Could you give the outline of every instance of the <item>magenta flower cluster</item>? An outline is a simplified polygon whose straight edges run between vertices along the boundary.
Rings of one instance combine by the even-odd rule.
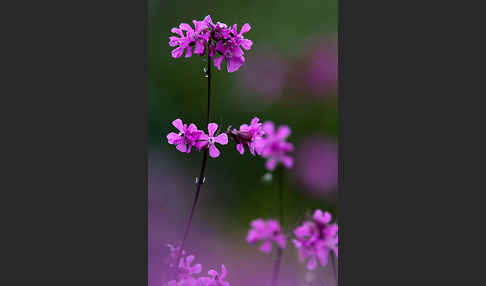
[[[186,252],[183,250],[181,254],[177,269],[177,280],[172,280],[167,283],[167,286],[230,286],[229,282],[225,281],[227,274],[227,269],[223,264],[221,267],[221,274],[216,271],[212,269],[207,272],[209,276],[197,277],[193,276],[202,272],[202,265],[198,264],[192,265],[195,259],[194,255],[185,256]],[[178,255],[181,247],[175,247],[171,245],[167,245],[170,249],[169,258],[170,259],[169,266],[174,267],[177,263],[174,261]]]
[[[335,223],[331,223],[332,217],[330,213],[326,212],[323,213],[321,210],[316,210],[313,216],[312,220],[303,222],[303,224],[295,229],[294,233],[296,237],[293,241],[294,246],[299,250],[299,259],[303,262],[308,258],[307,267],[310,270],[314,270],[317,266],[317,260],[324,267],[327,265],[329,253],[333,251],[337,258],[338,254],[338,225]]]
[[[249,231],[246,239],[248,243],[253,244],[259,241],[263,242],[260,247],[259,250],[265,253],[270,253],[272,249],[272,243],[275,242],[279,248],[284,249],[286,246],[286,238],[282,231],[279,223],[275,220],[270,219],[266,221],[262,219],[256,219],[251,222],[251,228]]]
[[[199,130],[194,123],[188,125],[183,123],[181,119],[173,120],[172,125],[179,131],[178,133],[172,132],[167,135],[167,139],[169,144],[175,145],[177,150],[186,153],[190,153],[193,147],[200,151],[205,148],[209,148],[209,153],[211,157],[216,158],[220,156],[220,152],[215,143],[222,145],[228,145],[228,135],[236,144],[236,149],[242,156],[245,152],[246,147],[253,156],[258,155],[267,159],[266,166],[267,170],[272,171],[276,168],[277,164],[281,163],[287,168],[293,167],[293,159],[287,153],[294,150],[293,144],[285,141],[291,132],[290,128],[284,125],[276,129],[273,122],[269,121],[261,123],[259,117],[254,117],[249,124],[244,124],[240,125],[239,129],[229,127],[226,132],[217,134],[218,126],[216,123],[209,123],[207,135],[203,130]]]
[[[308,259],[307,269],[312,270],[316,269],[318,262],[324,267],[328,264],[328,256],[331,251],[338,257],[338,225],[335,223],[331,223],[332,218],[330,213],[316,210],[311,221],[304,221],[302,225],[297,227],[294,231],[295,239],[292,240],[294,245],[297,249],[299,254],[299,259],[303,262]],[[272,249],[272,243],[275,242],[279,248],[284,249],[286,246],[286,238],[278,222],[271,219],[265,221],[259,218],[252,221],[251,226],[246,239],[248,243],[253,244],[259,241],[263,242],[259,250],[265,253],[270,253]]]
[[[238,33],[236,23],[232,27],[220,22],[214,23],[209,15],[201,21],[193,20],[194,30],[188,23],[182,23],[177,27],[171,29],[171,32],[177,35],[169,37],[169,46],[176,47],[172,52],[172,57],[177,58],[181,57],[185,53],[186,58],[190,57],[194,54],[201,56],[208,52],[210,57],[214,60],[214,64],[220,71],[223,60],[227,62],[227,72],[233,72],[238,70],[245,61],[244,53],[242,49],[249,50],[254,43],[250,40],[242,36],[252,28],[248,23],[244,24]]]

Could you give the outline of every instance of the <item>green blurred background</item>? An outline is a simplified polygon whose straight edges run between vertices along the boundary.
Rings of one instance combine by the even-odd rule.
[[[209,13],[214,22],[220,21],[229,25],[238,24],[238,30],[247,21],[253,29],[244,36],[254,42],[252,49],[245,52],[246,62],[236,73],[227,73],[225,63],[222,71],[212,68],[212,107],[211,118],[224,130],[230,125],[237,127],[257,115],[262,121],[271,120],[277,125],[285,124],[290,126],[292,133],[288,140],[294,144],[296,149],[291,155],[295,158],[295,167],[285,172],[285,200],[287,231],[296,225],[304,213],[321,207],[336,215],[337,149],[338,124],[336,87],[337,73],[337,0],[264,1],[168,1],[149,0],[148,24],[148,120],[149,170],[150,228],[157,227],[156,223],[170,218],[169,213],[180,214],[179,222],[167,225],[170,238],[178,238],[182,232],[182,225],[188,214],[194,190],[194,179],[198,174],[202,159],[202,153],[183,154],[167,143],[165,136],[174,129],[170,122],[179,117],[185,122],[193,122],[201,129],[205,129],[207,81],[203,72],[206,63],[200,56],[172,59],[168,39],[171,29],[183,22],[192,24],[193,19],[201,20]],[[207,182],[202,188],[198,215],[205,218],[205,223],[221,223],[228,237],[245,237],[251,219],[277,217],[277,193],[275,180],[265,183],[262,179],[266,172],[263,158],[251,156],[247,150],[242,157],[235,149],[235,143],[220,147],[221,157],[209,160],[205,174]],[[185,198],[178,207],[170,203],[176,195]],[[162,237],[152,232],[152,244]],[[182,183],[174,183],[176,178]]]

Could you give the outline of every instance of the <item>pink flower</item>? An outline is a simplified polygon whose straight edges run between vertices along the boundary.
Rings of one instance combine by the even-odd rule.
[[[194,53],[200,55],[204,55],[206,46],[210,39],[210,35],[209,31],[211,20],[210,16],[208,16],[202,21],[192,20],[195,27],[194,30],[190,25],[185,23],[181,23],[178,28],[172,28],[171,32],[176,34],[180,37],[173,36],[169,37],[169,46],[174,47],[179,46],[172,51],[172,57],[179,58],[184,52],[186,49],[186,58],[191,57],[193,52],[191,47],[195,47]],[[183,34],[185,30],[186,34]]]
[[[223,55],[214,59],[214,64],[220,71],[223,60],[226,60],[227,64],[227,72],[233,72],[239,69],[245,60],[242,49],[234,43],[230,41],[223,43],[223,41],[217,42],[215,50]]]
[[[247,33],[251,28],[248,23],[244,24],[240,32],[238,33],[236,24],[231,28],[225,24],[218,21],[215,25],[209,15],[202,21],[193,20],[194,30],[190,25],[185,23],[181,23],[178,28],[172,28],[171,32],[177,34],[177,36],[169,36],[169,46],[176,47],[172,52],[172,57],[179,58],[186,50],[186,57],[191,57],[193,53],[201,56],[205,54],[207,46],[208,48],[209,56],[214,59],[214,64],[220,71],[223,60],[226,60],[228,72],[233,72],[239,69],[245,60],[243,51],[240,46],[247,50],[251,48],[254,43],[250,40],[245,38],[243,34]],[[214,57],[217,52],[221,56]]]
[[[259,249],[265,253],[270,253],[272,249],[272,242],[275,242],[280,248],[284,249],[286,246],[286,238],[281,229],[279,223],[275,220],[270,219],[266,221],[262,219],[256,219],[251,222],[251,228],[249,231],[246,239],[248,243],[253,244],[259,241],[263,241],[263,242]]]
[[[178,273],[179,279],[186,279],[190,277],[195,274],[199,274],[202,270],[202,268],[201,264],[197,264],[193,266],[191,266],[192,262],[196,259],[194,255],[190,255],[188,256],[180,259],[179,267],[178,269]]]
[[[178,129],[179,134],[172,132],[167,135],[168,143],[171,144],[176,145],[176,149],[182,152],[190,153],[192,146],[195,146],[196,142],[199,138],[204,132],[197,129],[196,125],[192,123],[188,126],[183,123],[181,119],[177,119],[172,122],[172,125]]]
[[[220,151],[216,148],[215,143],[218,143],[222,145],[226,145],[228,142],[228,138],[226,134],[222,133],[215,137],[214,136],[215,133],[219,126],[215,123],[209,123],[208,126],[208,134],[210,135],[202,134],[200,137],[197,143],[196,142],[196,147],[200,150],[204,147],[210,148],[209,149],[209,155],[214,158],[216,158],[220,155]]]
[[[337,258],[338,255],[338,225],[335,223],[331,224],[332,216],[327,212],[323,212],[320,210],[316,210],[311,221],[306,221],[300,226],[295,229],[294,233],[296,237],[293,241],[294,246],[299,250],[299,260],[304,261],[308,258],[307,268],[310,270],[314,270],[317,266],[317,260],[324,268],[327,264],[329,251],[333,251]]]
[[[266,167],[268,171],[273,171],[278,163],[282,163],[286,168],[291,168],[293,165],[293,159],[285,153],[293,151],[294,147],[291,143],[285,141],[291,132],[290,128],[285,125],[280,126],[276,132],[275,129],[274,122],[266,121],[263,126],[264,135],[262,140],[258,141],[257,148],[259,153],[262,157],[267,158]]]
[[[202,282],[202,286],[229,286],[230,284],[229,282],[225,281],[224,281],[227,274],[226,266],[222,265],[221,266],[221,274],[220,274],[215,270],[209,270],[208,273],[211,277],[204,277],[200,278],[201,282]]]
[[[236,148],[238,152],[242,155],[244,154],[244,146],[247,145],[252,155],[255,155],[255,149],[259,144],[259,140],[261,140],[263,134],[262,123],[260,123],[258,117],[254,117],[251,122],[250,125],[244,124],[241,125],[239,130],[235,129],[231,130],[229,134],[237,144]]]
[[[237,35],[237,24],[234,24],[233,27],[232,31],[232,35],[235,35],[233,39],[236,45],[243,47],[245,50],[249,50],[253,44],[252,40],[246,39],[244,38],[243,34],[248,33],[246,32],[250,31],[251,27],[248,23],[245,23],[242,27],[241,31]]]

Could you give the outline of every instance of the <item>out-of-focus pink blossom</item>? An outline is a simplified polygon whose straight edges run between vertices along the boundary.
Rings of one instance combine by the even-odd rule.
[[[266,166],[267,170],[272,171],[274,170],[278,163],[282,163],[286,168],[291,168],[293,165],[293,159],[286,153],[294,150],[293,144],[285,141],[291,133],[290,128],[286,125],[282,125],[276,131],[274,123],[270,121],[266,121],[263,125],[263,137],[258,141],[256,145],[257,151],[262,157],[267,158]]]
[[[251,65],[246,65],[238,75],[238,84],[241,89],[248,91],[244,99],[247,100],[251,96],[258,97],[258,102],[272,102],[281,97],[285,83],[287,74],[288,64],[280,54],[270,47],[262,47],[248,56],[248,61],[251,61]]]
[[[338,180],[338,146],[332,139],[325,137],[318,136],[316,137],[310,137],[299,142],[299,147],[296,153],[296,175],[300,184],[307,190],[318,196],[322,196],[336,191]]]
[[[286,238],[281,229],[279,223],[275,220],[270,219],[266,221],[262,219],[256,219],[251,222],[251,228],[249,231],[246,239],[248,243],[253,244],[259,241],[263,242],[260,247],[259,250],[265,253],[270,253],[272,249],[272,243],[275,242],[279,248],[284,249],[286,246]]]
[[[310,271],[316,269],[318,262],[324,267],[327,265],[329,252],[333,251],[337,258],[338,255],[338,225],[335,223],[330,223],[332,219],[331,214],[327,212],[323,212],[320,210],[316,210],[311,221],[306,221],[300,226],[295,229],[294,233],[296,237],[293,241],[294,246],[298,249],[299,255],[299,259],[303,262],[308,259],[307,267]]]

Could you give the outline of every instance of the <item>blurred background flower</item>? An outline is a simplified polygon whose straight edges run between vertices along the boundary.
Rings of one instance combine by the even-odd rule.
[[[338,147],[336,142],[329,138],[322,136],[308,137],[299,142],[299,149],[297,150],[296,161],[296,173],[298,182],[303,186],[303,190],[307,190],[313,195],[317,197],[328,197],[337,191],[338,175]]]
[[[240,73],[237,74],[238,78],[238,86],[242,89],[247,90],[242,98],[246,100],[250,98],[268,103],[279,99],[282,94],[286,80],[287,72],[287,61],[282,57],[278,51],[270,46],[266,46],[262,45],[254,48],[248,56],[248,61],[253,63],[242,68]]]

